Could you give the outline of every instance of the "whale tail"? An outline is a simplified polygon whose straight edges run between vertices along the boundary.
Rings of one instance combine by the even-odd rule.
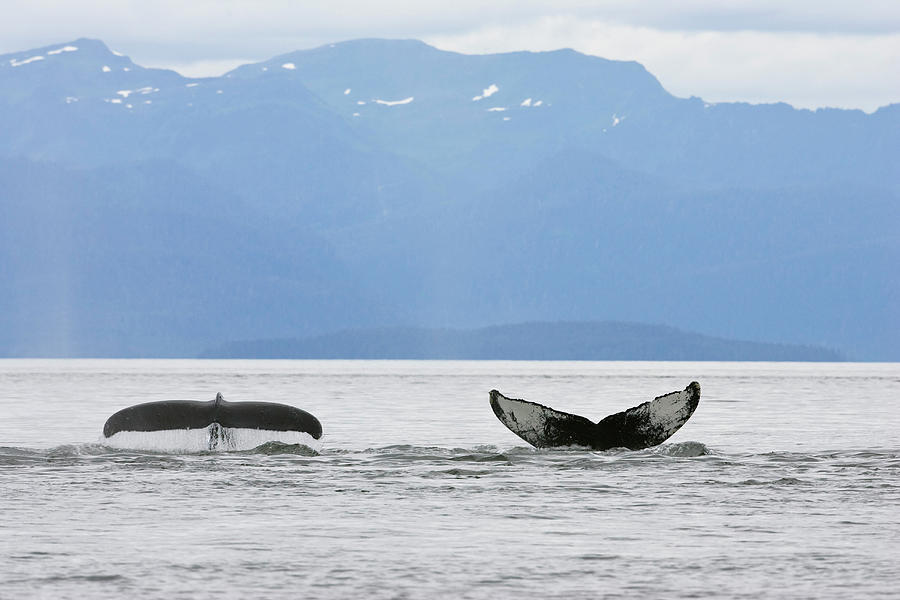
[[[264,402],[227,402],[219,392],[214,400],[206,401],[171,400],[143,403],[120,410],[108,418],[103,429],[104,441],[120,447],[164,449],[174,446],[178,449],[248,449],[271,440],[309,445],[322,438],[322,426],[316,417],[298,408],[284,404]]]
[[[580,446],[601,450],[622,447],[634,450],[655,446],[665,441],[686,423],[698,406],[700,398],[700,384],[692,381],[684,390],[669,393],[622,412],[611,415],[595,423],[584,417],[559,411],[537,403],[519,399],[508,398],[495,389],[490,392],[490,404],[497,418],[514,433],[533,446],[541,448]]]

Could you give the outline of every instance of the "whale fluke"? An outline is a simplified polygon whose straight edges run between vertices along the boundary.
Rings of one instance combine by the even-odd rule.
[[[288,441],[294,443],[298,437],[284,434],[302,434],[313,440],[319,440],[322,435],[322,426],[315,416],[298,408],[284,404],[264,402],[227,402],[219,392],[214,400],[208,401],[173,400],[142,403],[120,410],[108,418],[103,429],[103,435],[106,440],[129,437],[123,441],[126,446],[134,446],[130,434],[157,432],[189,432],[195,437],[205,437],[207,449],[227,448],[233,449],[238,438],[252,438],[256,441]],[[256,432],[255,436],[240,435],[236,432],[249,430]],[[137,445],[146,445],[147,439],[140,438]],[[161,444],[151,443],[155,449]]]
[[[611,415],[595,423],[584,417],[559,411],[537,403],[519,399],[508,398],[495,389],[490,392],[490,403],[494,413],[500,421],[514,433],[533,446],[540,448],[576,446],[590,447],[595,450],[604,450],[620,447],[636,450],[658,445],[673,435],[691,416],[697,407],[700,399],[700,384],[692,381],[684,390],[666,394],[622,412]]]

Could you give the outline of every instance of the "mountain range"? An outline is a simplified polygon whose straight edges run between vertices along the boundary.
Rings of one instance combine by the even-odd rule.
[[[232,341],[200,353],[203,358],[323,359],[462,360],[553,360],[766,361],[832,362],[846,360],[840,353],[825,348],[728,340],[686,332],[666,326],[615,322],[535,322],[470,329],[391,327],[360,330],[346,330],[305,338]]]
[[[640,64],[592,57],[569,50],[482,55],[448,53],[414,40],[356,40],[293,52],[209,78],[190,79],[168,70],[144,68],[96,40],[81,39],[0,57],[0,356],[192,356],[235,340],[300,339],[342,331],[402,327],[471,329],[516,322],[659,322],[719,338],[826,347],[857,360],[900,360],[900,168],[900,105],[892,104],[869,114],[856,110],[797,110],[785,104],[714,103],[674,97]]]

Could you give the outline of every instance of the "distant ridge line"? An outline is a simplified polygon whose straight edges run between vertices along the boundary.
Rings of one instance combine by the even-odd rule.
[[[607,321],[573,321],[569,322],[533,322],[464,329],[409,327],[402,326],[346,330],[310,337],[229,341],[202,353],[199,358],[318,359],[507,360],[610,360],[842,362],[848,359],[837,351],[817,346],[731,340],[684,331],[669,326]]]

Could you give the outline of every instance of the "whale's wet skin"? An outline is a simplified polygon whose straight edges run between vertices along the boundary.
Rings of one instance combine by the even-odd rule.
[[[244,597],[495,598],[773,597],[800,598],[893,597],[898,579],[900,479],[900,368],[896,365],[827,365],[711,363],[608,363],[185,361],[0,361],[0,598]],[[230,399],[302,406],[326,425],[319,453],[300,443],[265,441],[250,449],[171,451],[121,449],[105,444],[101,430],[107,418],[126,405],[175,398],[213,398],[219,389]],[[596,420],[694,380],[703,384],[703,398],[694,415],[664,444],[643,450],[535,449],[515,436],[493,415],[486,392],[493,389]],[[205,428],[206,442],[223,432]]]

